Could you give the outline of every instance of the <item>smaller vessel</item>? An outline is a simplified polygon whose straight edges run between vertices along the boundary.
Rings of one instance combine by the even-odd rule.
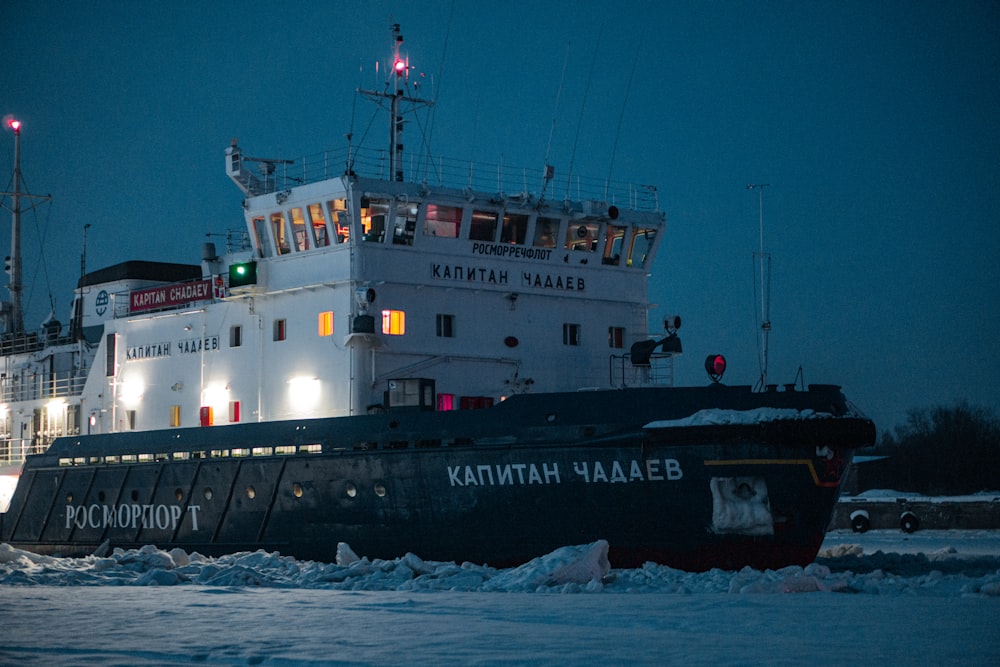
[[[224,254],[206,244],[199,263],[184,265],[129,261],[85,274],[78,283],[69,335],[4,349],[3,386],[12,451],[28,454],[8,511],[0,515],[0,541],[42,553],[71,555],[148,543],[211,554],[264,548],[303,558],[329,560],[343,541],[363,555],[391,558],[411,551],[427,559],[516,564],[565,545],[607,540],[613,566],[636,566],[650,560],[690,570],[808,564],[820,547],[854,449],[874,441],[874,427],[834,385],[753,389],[721,384],[726,359],[713,354],[704,362],[711,379],[702,387],[673,387],[673,363],[681,351],[678,316],[648,319],[647,283],[666,225],[653,187],[576,178],[557,197],[554,167],[540,173],[438,159],[409,170],[403,156],[404,111],[410,104],[425,104],[411,85],[397,25],[393,28],[393,64],[383,91],[358,91],[389,108],[389,149],[357,148],[292,160],[252,157],[235,142],[225,152],[225,172],[241,192],[245,229],[231,236]]]

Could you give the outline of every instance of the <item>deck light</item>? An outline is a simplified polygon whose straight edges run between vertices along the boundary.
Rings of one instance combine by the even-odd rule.
[[[719,382],[721,379],[726,369],[726,361],[723,355],[717,354],[707,356],[705,363],[705,368],[710,378],[714,382]]]

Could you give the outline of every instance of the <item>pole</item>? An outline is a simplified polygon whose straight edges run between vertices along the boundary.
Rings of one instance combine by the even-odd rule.
[[[11,316],[8,325],[8,333],[16,335],[24,332],[22,308],[21,262],[20,243],[21,209],[21,195],[20,188],[21,180],[20,157],[20,133],[21,125],[19,121],[12,120],[8,123],[15,136],[14,181],[14,190],[12,194],[12,207],[11,255],[9,262],[9,284],[8,289],[11,302]]]

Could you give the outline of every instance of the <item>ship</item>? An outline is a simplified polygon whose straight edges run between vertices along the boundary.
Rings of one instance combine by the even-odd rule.
[[[52,319],[40,333],[25,333],[20,322],[20,278],[12,271],[2,347],[2,457],[15,486],[0,520],[0,542],[46,555],[78,556],[148,545],[212,555],[262,549],[304,559],[331,561],[342,543],[371,558],[393,558],[411,552],[429,560],[515,565],[564,546],[606,540],[613,567],[636,567],[650,561],[688,570],[806,565],[818,554],[855,449],[874,442],[875,426],[832,384],[745,386],[724,384],[725,356],[708,356],[703,386],[674,386],[674,363],[681,363],[680,316],[649,317],[648,282],[667,225],[656,187],[571,176],[563,184],[550,164],[537,171],[455,160],[404,158],[402,135],[409,115],[434,104],[420,97],[397,24],[383,87],[355,90],[389,115],[388,148],[352,146],[293,160],[249,156],[235,139],[225,151],[225,172],[241,194],[244,227],[226,236],[224,251],[203,242],[199,262],[184,264],[132,260],[80,274],[66,332]]]

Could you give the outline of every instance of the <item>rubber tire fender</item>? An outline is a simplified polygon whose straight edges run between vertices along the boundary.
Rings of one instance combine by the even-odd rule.
[[[868,511],[859,509],[851,513],[850,517],[851,527],[854,532],[859,533],[864,533],[868,531],[870,527],[870,519]]]

